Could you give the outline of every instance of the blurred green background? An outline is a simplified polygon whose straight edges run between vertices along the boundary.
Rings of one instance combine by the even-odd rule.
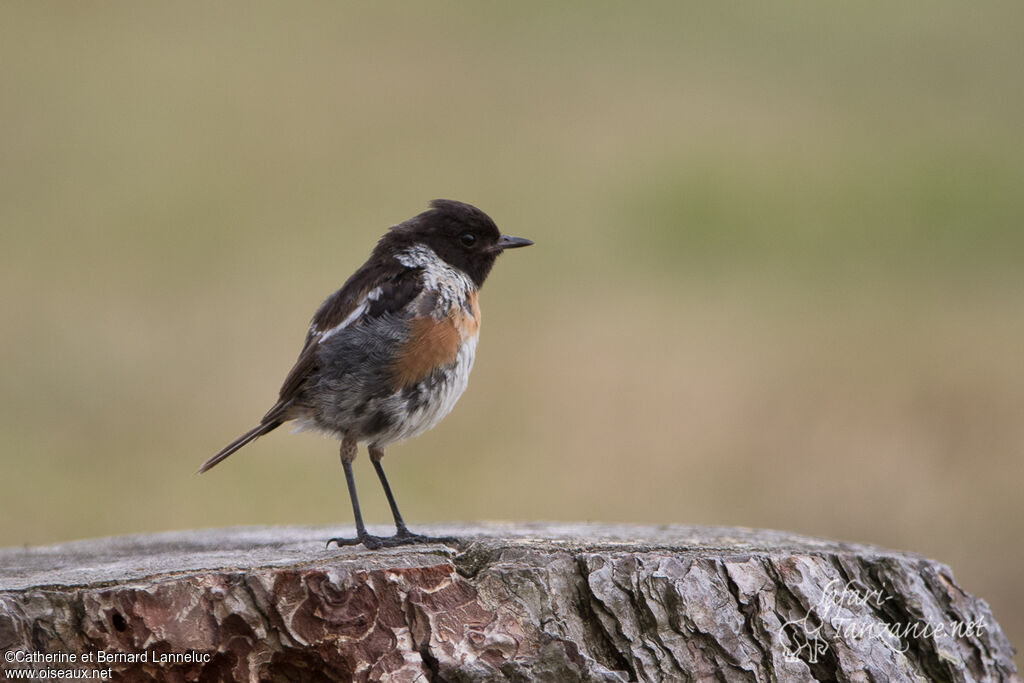
[[[389,451],[387,470],[410,522],[487,519],[671,522],[771,527],[916,551],[952,565],[963,587],[988,600],[1014,643],[1024,642],[1024,496],[1024,190],[1024,3],[269,3],[24,3],[0,5],[0,281],[2,295],[2,544],[37,544],[81,537],[232,524],[336,524],[347,534],[351,514],[334,443],[309,434],[273,433],[201,478],[192,475],[202,461],[255,422],[271,404],[317,305],[361,263],[382,231],[443,196],[476,203],[507,232],[531,237],[538,246],[503,256],[482,293],[485,322],[473,382],[456,411],[435,431]],[[379,524],[391,519],[364,455],[356,465],[368,519]]]

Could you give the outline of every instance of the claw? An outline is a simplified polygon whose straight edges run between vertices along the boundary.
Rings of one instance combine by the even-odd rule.
[[[371,534],[364,534],[355,538],[333,538],[328,540],[326,546],[329,550],[331,544],[334,543],[340,548],[344,546],[353,546],[362,544],[367,548],[372,550],[382,548],[382,542],[386,540],[385,538],[369,535]]]

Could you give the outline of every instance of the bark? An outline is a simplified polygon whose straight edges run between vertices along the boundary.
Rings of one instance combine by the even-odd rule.
[[[82,541],[53,546],[0,549],[0,669],[109,669],[116,681],[166,680],[625,681],[631,680],[764,681],[1018,681],[1012,648],[985,603],[960,589],[946,566],[912,554],[769,531],[734,528],[521,524],[417,529],[433,534],[456,535],[468,542],[461,550],[439,545],[378,550],[323,548],[333,530],[290,527],[217,529]],[[78,657],[76,663],[11,662],[17,652]],[[112,652],[146,661],[108,662]]]

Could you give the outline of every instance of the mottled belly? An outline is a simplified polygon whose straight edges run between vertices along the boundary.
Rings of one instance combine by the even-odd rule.
[[[430,430],[452,411],[468,384],[469,377],[474,361],[477,342],[476,336],[461,344],[454,360],[451,364],[434,372],[419,382],[406,386],[394,394],[386,407],[382,406],[388,414],[387,418],[382,416],[379,433],[365,437],[372,443],[381,446],[411,438]]]

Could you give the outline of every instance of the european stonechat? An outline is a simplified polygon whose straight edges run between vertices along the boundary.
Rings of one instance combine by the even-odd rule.
[[[399,511],[381,464],[387,446],[416,436],[436,426],[451,410],[466,388],[476,352],[481,319],[478,292],[501,252],[534,244],[529,239],[502,235],[492,219],[476,207],[451,200],[434,200],[428,210],[390,229],[379,241],[366,263],[320,306],[313,317],[302,352],[283,384],[277,401],[256,427],[236,439],[200,467],[202,474],[250,442],[293,419],[300,427],[322,432],[341,440],[340,454],[355,518],[356,538],[330,538],[337,546],[362,544],[368,548],[430,542],[451,542],[457,539],[426,537],[409,531]],[[365,443],[393,514],[396,535],[381,538],[367,533],[362,519],[352,469],[360,441]]]

